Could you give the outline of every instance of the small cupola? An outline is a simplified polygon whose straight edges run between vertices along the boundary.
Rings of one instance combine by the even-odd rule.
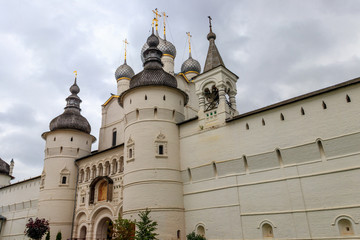
[[[181,67],[181,72],[185,74],[189,73],[191,72],[196,74],[200,74],[201,70],[201,68],[200,63],[196,60],[192,58],[191,49],[191,37],[190,32],[187,32],[188,37],[189,51],[189,58],[185,61],[183,63]]]
[[[127,46],[128,42],[126,38],[123,42],[124,42],[125,46],[125,50],[124,63],[117,68],[115,72],[115,78],[118,82],[119,81],[123,79],[130,80],[135,74],[132,68],[128,65],[127,64]]]
[[[73,129],[81,131],[89,134],[91,131],[91,127],[87,119],[80,114],[81,109],[80,108],[81,99],[76,95],[81,91],[77,84],[77,77],[75,77],[74,84],[70,88],[71,95],[66,98],[67,104],[63,113],[55,118],[50,122],[50,131],[61,129]]]

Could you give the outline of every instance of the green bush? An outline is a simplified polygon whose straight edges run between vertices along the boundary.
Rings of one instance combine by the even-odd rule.
[[[46,236],[45,240],[50,240],[50,231],[48,231],[46,235]]]
[[[112,227],[111,231],[112,231],[111,235],[113,240],[134,240],[135,236],[135,222],[127,219],[121,219],[123,218],[119,215],[118,219],[116,220]]]
[[[56,240],[62,240],[62,236],[61,231],[59,231],[56,236]]]
[[[197,234],[196,235],[194,231],[192,232],[186,236],[187,238],[187,240],[206,240],[206,238],[201,235]]]

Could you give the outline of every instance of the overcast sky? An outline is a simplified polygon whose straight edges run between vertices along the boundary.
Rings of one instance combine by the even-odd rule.
[[[49,122],[64,111],[66,97],[70,94],[68,90],[74,79],[73,71],[78,70],[78,84],[81,90],[80,94],[82,113],[92,125],[92,134],[97,137],[101,121],[101,106],[116,89],[115,70],[123,62],[124,48],[123,40],[127,38],[130,43],[128,47],[128,63],[136,73],[142,70],[140,50],[150,32],[153,15],[152,10],[156,8],[168,14],[167,39],[176,46],[175,72],[179,72],[181,63],[187,59],[186,32],[190,31],[192,35],[192,48],[193,58],[197,59],[203,67],[208,46],[206,36],[208,32],[208,14],[213,18],[213,30],[217,36],[216,43],[227,68],[239,76],[237,101],[238,111],[242,113],[286,99],[360,76],[360,1],[333,0],[319,1],[241,0],[212,1],[208,0],[156,1],[120,1],[110,0],[96,1],[84,0],[64,1],[34,0],[28,1],[0,0],[0,157],[8,163],[13,158],[15,162],[14,174],[16,178],[13,182],[40,175],[42,170],[45,141],[40,137],[42,133],[49,130]],[[93,146],[93,150],[97,149],[97,141]]]

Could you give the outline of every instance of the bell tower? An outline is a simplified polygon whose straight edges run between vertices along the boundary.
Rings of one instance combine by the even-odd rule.
[[[215,43],[216,35],[212,30],[211,16],[209,16],[210,33],[206,36],[209,41],[209,46],[203,73],[197,76],[194,81],[195,83],[196,93],[199,99],[199,110],[198,114],[200,127],[207,128],[225,124],[225,120],[238,114],[236,107],[236,96],[237,92],[236,88],[237,76],[225,67],[225,65]]]

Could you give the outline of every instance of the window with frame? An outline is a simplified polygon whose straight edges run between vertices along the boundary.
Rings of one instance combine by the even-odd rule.
[[[135,159],[135,144],[131,137],[130,136],[127,142],[127,162],[134,161]]]
[[[166,138],[164,134],[160,133],[156,138],[154,143],[155,147],[155,156],[161,158],[161,157],[165,157],[166,158],[168,154],[167,149],[167,142]]]
[[[69,184],[69,178],[70,172],[65,166],[65,168],[61,170],[60,175],[60,180],[59,185],[62,186],[68,186]]]

